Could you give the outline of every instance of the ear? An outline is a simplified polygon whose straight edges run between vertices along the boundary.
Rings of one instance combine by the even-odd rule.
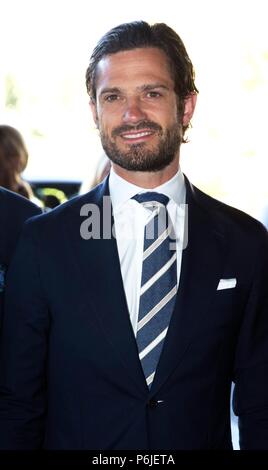
[[[197,98],[197,94],[195,93],[191,93],[185,98],[184,107],[183,122],[183,126],[187,126],[191,120],[192,116],[193,116],[196,104]]]
[[[98,118],[96,102],[92,97],[89,102],[90,107],[92,114],[93,119],[96,126],[98,129]]]

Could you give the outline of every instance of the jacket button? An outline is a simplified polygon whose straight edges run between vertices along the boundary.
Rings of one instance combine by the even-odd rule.
[[[148,402],[148,406],[151,408],[156,408],[158,405],[158,401],[154,399],[150,399]]]

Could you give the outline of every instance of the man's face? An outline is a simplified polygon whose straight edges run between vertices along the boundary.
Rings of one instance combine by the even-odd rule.
[[[94,119],[99,129],[103,148],[110,159],[119,166],[130,171],[159,171],[171,163],[178,155],[181,141],[183,117],[178,116],[178,100],[174,90],[174,82],[172,78],[166,56],[159,48],[140,48],[132,50],[120,52],[106,56],[98,63],[96,78],[96,102],[91,104]]]

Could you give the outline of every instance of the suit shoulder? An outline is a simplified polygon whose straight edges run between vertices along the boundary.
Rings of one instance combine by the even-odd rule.
[[[84,205],[89,204],[94,204],[98,205],[98,201],[100,196],[101,185],[100,185],[87,193],[79,196],[74,197],[66,202],[53,209],[49,211],[44,213],[37,217],[35,217],[27,222],[27,225],[36,227],[41,226],[43,227],[41,228],[57,226],[71,218],[80,216],[81,209]]]
[[[0,224],[1,228],[0,239],[0,262],[8,265],[24,223],[27,220],[41,213],[41,210],[27,199],[3,188],[0,188]]]
[[[1,214],[3,214],[7,225],[9,220],[11,224],[22,222],[30,217],[32,217],[41,213],[41,209],[24,197],[3,188],[0,188],[0,206]]]
[[[238,209],[220,201],[208,195],[199,189],[192,185],[192,188],[194,195],[200,206],[204,208],[210,213],[212,217],[217,217],[220,224],[224,225],[229,227],[229,230],[233,230],[238,232],[242,235],[244,234],[249,237],[252,236],[262,237],[268,239],[268,234],[267,230],[262,223],[250,215]]]

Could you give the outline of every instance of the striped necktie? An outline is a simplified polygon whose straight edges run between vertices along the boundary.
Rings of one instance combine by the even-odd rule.
[[[174,234],[171,233],[172,227],[166,207],[169,200],[167,196],[153,192],[146,192],[133,197],[136,201],[140,203],[145,207],[150,209],[153,213],[145,227],[141,283],[137,335],[137,342],[140,360],[149,389],[153,381],[172,313],[174,308],[176,291],[177,291],[177,273],[176,250],[170,248],[174,246]]]

